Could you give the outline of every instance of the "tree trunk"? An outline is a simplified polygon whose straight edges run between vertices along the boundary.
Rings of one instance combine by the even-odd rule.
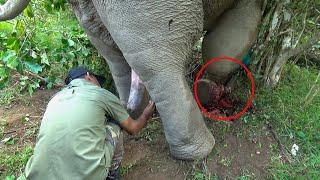
[[[263,17],[259,33],[257,42],[254,48],[253,58],[255,63],[251,65],[253,70],[254,68],[255,73],[261,75],[262,79],[267,87],[275,87],[279,81],[285,64],[286,64],[289,59],[300,54],[306,50],[310,49],[319,40],[320,34],[315,30],[311,39],[302,43],[302,40],[306,31],[306,23],[309,12],[314,9],[311,7],[316,2],[305,0],[305,3],[301,3],[303,6],[300,13],[302,13],[301,19],[297,18],[295,13],[293,13],[296,9],[292,10],[291,6],[296,2],[291,2],[291,0],[281,1],[283,0],[265,0],[263,8]],[[301,27],[294,27],[295,21],[300,21]]]
[[[14,18],[20,14],[28,5],[30,1],[31,0],[8,0],[4,5],[0,5],[0,21],[4,21],[13,19]]]

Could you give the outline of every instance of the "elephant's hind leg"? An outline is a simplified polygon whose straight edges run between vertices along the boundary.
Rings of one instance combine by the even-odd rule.
[[[202,46],[202,52],[204,60],[207,61],[220,56],[227,56],[239,59],[241,60],[248,51],[253,44],[256,39],[257,33],[257,28],[261,18],[261,10],[259,0],[243,0],[233,8],[227,11],[223,14],[221,16],[208,31],[204,38]],[[211,79],[219,82],[224,83],[232,72],[240,66],[232,62],[228,61],[220,61],[209,65],[208,70],[211,75]]]
[[[69,0],[70,3],[73,9],[80,24],[85,30],[92,44],[96,47],[98,51],[104,58],[108,64],[110,69],[117,89],[119,93],[120,99],[123,105],[127,104],[129,96],[131,83],[131,69],[116,44],[113,40],[107,29],[102,22],[92,2],[93,1],[79,0]]]

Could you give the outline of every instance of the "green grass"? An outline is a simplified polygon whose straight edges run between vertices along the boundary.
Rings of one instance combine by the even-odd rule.
[[[134,164],[130,164],[126,166],[121,166],[120,169],[120,175],[123,176],[127,174],[127,172],[128,174],[131,169],[132,171],[132,168],[136,165]]]
[[[265,89],[261,87],[257,89],[256,102],[259,113],[254,114],[254,123],[265,123],[266,121],[270,122],[277,133],[281,141],[285,146],[289,153],[293,144],[297,144],[300,148],[296,157],[292,157],[294,162],[290,163],[285,163],[281,161],[277,154],[276,154],[269,171],[275,179],[286,179],[294,177],[299,179],[303,177],[309,179],[317,179],[320,174],[320,98],[319,93],[310,104],[306,104],[305,98],[315,81],[319,70],[302,68],[292,64],[286,66],[284,73],[284,77],[278,86],[278,87],[273,90]],[[320,84],[318,81],[318,87]]]
[[[3,174],[0,170],[0,179],[3,179],[11,177],[18,177],[21,175],[28,160],[31,156],[33,152],[33,147],[29,145],[25,145],[27,146],[21,148],[17,147],[13,147],[13,145],[5,145],[5,147],[1,147],[0,150],[0,169],[4,169],[4,173]]]
[[[256,81],[256,91],[253,111],[249,112],[237,121],[241,121],[245,124],[237,128],[229,123],[217,121],[213,122],[216,128],[215,135],[217,141],[225,139],[225,134],[232,132],[236,134],[240,138],[246,138],[250,137],[250,133],[259,133],[264,126],[269,122],[272,126],[273,130],[277,135],[280,141],[284,146],[289,158],[292,159],[292,163],[284,162],[280,156],[280,149],[276,143],[272,145],[273,149],[271,162],[268,166],[268,177],[275,179],[317,179],[320,174],[320,91],[311,102],[307,103],[305,99],[313,85],[320,87],[320,82],[315,83],[319,70],[311,67],[305,68],[290,63],[285,66],[280,84],[273,89],[268,89]],[[296,157],[291,155],[291,148],[294,143],[300,147]],[[255,177],[247,176],[251,173],[245,173],[237,178],[242,179],[251,179]],[[228,159],[220,159],[220,164],[227,167],[229,163]],[[216,157],[217,152],[214,150],[209,156],[209,160]],[[258,145],[263,148],[262,144]]]
[[[162,133],[163,135],[163,129],[162,125],[160,121],[160,119],[156,118],[149,121],[147,126],[143,129],[142,130],[137,137],[137,138],[141,139],[140,138],[147,140],[149,142],[154,142]]]

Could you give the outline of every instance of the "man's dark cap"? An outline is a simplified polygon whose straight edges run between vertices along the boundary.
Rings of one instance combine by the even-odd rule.
[[[89,72],[89,74],[94,75],[99,83],[101,87],[105,82],[106,80],[106,78],[100,75],[95,75],[97,74],[92,73],[85,68],[85,67],[80,66],[78,67],[72,68],[69,72],[66,78],[65,77],[65,82],[67,85],[73,80],[81,77],[85,75]]]

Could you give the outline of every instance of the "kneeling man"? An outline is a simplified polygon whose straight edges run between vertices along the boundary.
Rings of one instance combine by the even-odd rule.
[[[119,175],[119,168],[123,153],[123,144],[121,128],[131,134],[136,134],[146,125],[147,121],[152,115],[154,108],[154,103],[151,101],[142,114],[138,119],[134,120],[129,116],[117,97],[100,86],[104,79],[100,76],[96,76],[83,67],[77,67],[70,71],[65,81],[68,86],[54,96],[50,101],[42,120],[33,156],[29,160],[26,166],[25,175],[27,179],[37,180],[50,179],[68,180],[71,179],[117,179]]]

